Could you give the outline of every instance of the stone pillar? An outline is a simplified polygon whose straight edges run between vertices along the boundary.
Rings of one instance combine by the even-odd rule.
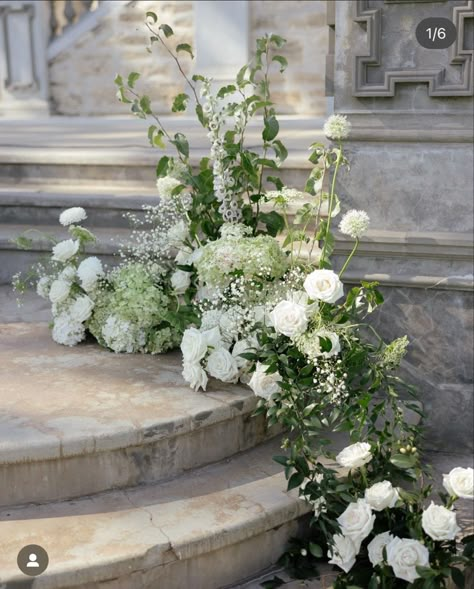
[[[48,78],[46,56],[47,36],[49,32],[48,21],[48,3],[35,1],[24,1],[2,0],[0,4],[0,117],[19,118],[35,117],[48,114]]]
[[[375,321],[385,338],[395,338],[407,333],[412,341],[405,368],[408,379],[420,386],[428,424],[428,446],[449,451],[468,451],[473,445],[472,387],[473,181],[473,0],[365,0],[339,1],[335,3],[335,67],[334,80],[335,112],[347,115],[354,128],[347,146],[352,171],[340,175],[338,190],[344,208],[366,209],[371,217],[371,232],[362,245],[348,279],[366,278],[380,279],[387,302]],[[417,42],[415,31],[419,21],[429,17],[448,17],[457,27],[457,39],[449,49],[426,49]],[[341,258],[350,245],[339,238],[336,249]]]

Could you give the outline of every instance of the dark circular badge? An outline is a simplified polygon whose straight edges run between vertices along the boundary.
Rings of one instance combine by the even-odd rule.
[[[419,44],[424,47],[430,49],[445,49],[451,46],[455,41],[457,37],[457,31],[453,22],[447,18],[437,17],[431,17],[423,20],[419,23],[416,29],[416,38]]]
[[[49,558],[45,549],[38,545],[27,545],[21,549],[18,555],[17,560],[18,567],[25,575],[32,576],[37,576],[43,573],[47,569],[49,562]]]

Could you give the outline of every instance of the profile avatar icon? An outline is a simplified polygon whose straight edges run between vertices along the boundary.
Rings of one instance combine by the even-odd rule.
[[[37,556],[35,553],[31,553],[29,556],[29,560],[27,564],[26,565],[27,568],[39,568],[40,566],[38,562],[37,561]]]
[[[41,546],[35,544],[31,544],[23,547],[18,553],[17,560],[18,567],[22,573],[31,577],[35,577],[44,573],[48,567],[49,561],[49,557],[45,549]]]

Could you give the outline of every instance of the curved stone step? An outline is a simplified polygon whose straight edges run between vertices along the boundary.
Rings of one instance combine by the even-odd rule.
[[[233,584],[275,563],[283,551],[288,538],[300,532],[299,518],[310,511],[310,505],[285,492],[286,484],[280,466],[271,461],[271,457],[280,450],[278,442],[273,441],[226,461],[199,469],[168,482],[124,491],[117,491],[75,501],[19,508],[0,511],[0,582],[13,587],[28,579],[17,569],[16,560],[19,549],[28,544],[39,544],[48,552],[50,564],[45,573],[35,579],[34,586],[43,589],[191,589],[216,589]]]
[[[181,376],[181,357],[179,352],[160,356],[114,354],[89,342],[72,348],[57,345],[52,340],[46,324],[11,323],[0,326],[0,505],[59,500],[171,478],[184,471],[223,459],[260,443],[277,432],[266,428],[264,417],[251,417],[257,400],[247,387],[211,382],[206,393],[191,391]]]

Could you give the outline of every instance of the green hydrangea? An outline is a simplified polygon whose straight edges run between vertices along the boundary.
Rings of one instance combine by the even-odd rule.
[[[380,360],[383,365],[387,368],[392,370],[398,368],[402,360],[406,354],[409,343],[407,336],[402,337],[394,340],[386,346],[380,355]]]

